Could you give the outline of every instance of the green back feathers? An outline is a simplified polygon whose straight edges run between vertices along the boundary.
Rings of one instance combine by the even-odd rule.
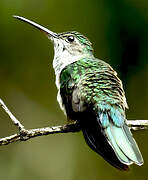
[[[125,110],[126,104],[124,91],[121,83],[117,76],[116,72],[106,63],[100,60],[96,59],[87,58],[83,58],[69,65],[62,70],[60,77],[61,91],[64,101],[68,101],[64,104],[67,106],[67,112],[74,113],[78,112],[82,112],[86,113],[86,109],[88,109],[89,114],[92,113],[86,120],[86,127],[85,124],[85,118],[82,122],[82,130],[87,143],[94,150],[98,153],[102,155],[106,160],[116,167],[120,169],[126,170],[128,166],[134,163],[138,165],[142,165],[143,161],[142,156],[134,139],[133,138],[128,126],[126,124]],[[93,117],[94,113],[96,117],[94,121]]]

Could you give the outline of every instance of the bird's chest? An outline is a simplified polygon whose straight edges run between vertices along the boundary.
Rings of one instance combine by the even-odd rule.
[[[59,86],[57,86],[58,88],[57,100],[60,106],[60,107],[69,118],[72,114],[74,114],[72,107],[72,100],[74,88],[77,87],[78,81],[78,79],[80,79],[80,77],[78,77],[77,73],[75,71],[74,65],[70,65],[70,66],[64,69],[59,76],[59,80],[56,82],[59,82]]]

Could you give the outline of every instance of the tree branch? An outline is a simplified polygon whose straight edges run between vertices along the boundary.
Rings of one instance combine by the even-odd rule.
[[[16,119],[16,118],[7,107],[4,102],[0,99],[0,105],[8,115],[12,121],[15,126],[17,126],[19,133],[7,137],[1,138],[0,139],[0,146],[2,145],[6,145],[14,142],[21,141],[26,141],[30,139],[38,136],[42,136],[50,134],[63,133],[75,132],[79,132],[81,129],[80,125],[76,122],[71,124],[67,124],[62,126],[48,127],[43,128],[33,129],[28,130],[24,128],[24,127],[19,120]],[[127,123],[130,128],[130,129],[135,130],[148,129],[148,120],[128,120]]]
[[[127,123],[131,130],[139,130],[148,129],[148,120],[128,120]]]
[[[6,137],[2,138],[0,138],[0,146],[2,145],[6,145],[14,142],[21,141],[25,141],[35,137],[40,136],[51,134],[61,133],[76,132],[80,131],[80,127],[78,123],[67,124],[62,126],[49,127],[33,129],[28,130],[24,128],[24,127],[20,122],[20,121],[16,119],[16,118],[7,107],[4,102],[0,99],[0,105],[8,115],[12,121],[15,126],[17,126],[19,133]]]

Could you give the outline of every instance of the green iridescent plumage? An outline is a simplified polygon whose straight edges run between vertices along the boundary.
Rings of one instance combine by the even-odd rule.
[[[43,31],[54,44],[54,49],[55,51],[53,63],[53,67],[55,71],[56,79],[56,83],[58,90],[58,94],[57,99],[61,108],[65,113],[69,119],[76,121],[80,125],[85,139],[87,143],[93,150],[99,154],[106,160],[115,167],[123,170],[127,170],[129,165],[133,164],[142,165],[143,161],[142,156],[126,122],[125,109],[127,106],[126,100],[122,84],[115,71],[106,62],[96,59],[93,55],[93,49],[89,40],[79,33],[74,31],[70,32],[58,33],[53,32],[42,26],[23,17],[15,16],[18,20],[24,21]]]
[[[83,121],[82,126],[84,125],[84,130],[83,132],[87,142],[92,149],[99,153],[107,160],[112,164],[109,159],[106,158],[106,156],[102,155],[102,151],[98,150],[99,144],[94,141],[94,139],[98,139],[99,142],[99,136],[93,135],[93,131],[94,131],[98,131],[97,127],[93,127],[94,130],[90,132],[91,119],[81,119],[82,114],[88,112],[96,117],[100,130],[107,141],[111,146],[112,150],[120,161],[125,164],[128,165],[132,164],[133,162],[140,165],[143,161],[137,145],[133,138],[131,133],[127,125],[126,126],[125,108],[127,108],[126,100],[121,81],[117,76],[117,74],[108,64],[103,61],[96,59],[82,58],[76,62],[69,65],[61,72],[60,79],[60,90],[63,101],[68,117],[71,119],[79,121]],[[124,166],[118,165],[118,168],[125,169],[128,167]],[[86,127],[84,124],[85,120],[90,122],[86,122],[90,126]],[[89,130],[85,130],[88,128]]]
[[[67,86],[67,90],[72,88],[76,85],[79,89],[81,98],[84,99],[89,104],[90,102],[94,104],[94,109],[97,108],[98,103],[101,107],[102,105],[102,109],[107,109],[107,105],[116,105],[120,107],[120,108],[124,110],[127,106],[124,93],[121,82],[117,76],[116,72],[106,63],[100,60],[96,59],[92,59],[84,58],[72,64],[71,64],[64,69],[61,74],[60,79],[61,89],[63,86]]]

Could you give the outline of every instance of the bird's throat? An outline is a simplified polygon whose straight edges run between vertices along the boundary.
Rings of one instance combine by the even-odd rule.
[[[78,61],[83,58],[87,58],[91,55],[85,54],[74,56],[72,55],[66,51],[62,53],[58,53],[58,51],[55,51],[55,53],[53,61],[53,67],[55,71],[56,79],[56,85],[58,89],[60,88],[60,84],[59,79],[61,73],[63,69],[65,69],[68,65]]]

